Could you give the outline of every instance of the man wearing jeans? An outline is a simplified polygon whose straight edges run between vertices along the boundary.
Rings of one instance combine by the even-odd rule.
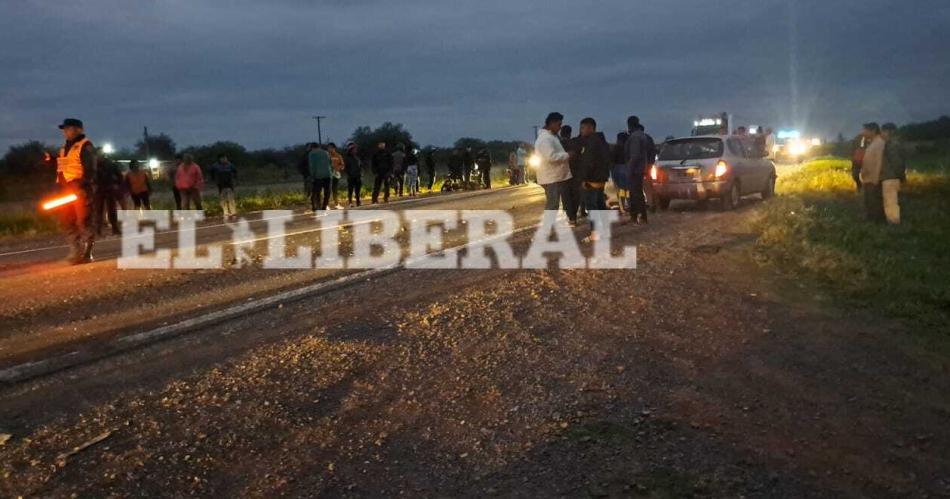
[[[559,207],[559,202],[567,208],[565,198],[567,183],[571,178],[569,163],[570,156],[563,148],[558,136],[564,118],[562,114],[553,111],[546,118],[544,128],[540,129],[535,144],[535,151],[541,161],[537,169],[537,183],[544,188],[546,199],[545,210],[557,211]]]
[[[875,222],[885,222],[885,217],[881,184],[881,176],[884,163],[885,142],[880,133],[879,124],[871,122],[864,125],[862,132],[868,144],[863,157],[860,174],[864,195],[865,210],[868,220]]]
[[[236,217],[236,207],[234,191],[237,174],[235,166],[230,163],[226,155],[222,154],[218,157],[218,162],[213,165],[210,170],[211,176],[218,188],[220,201],[224,218]]]
[[[607,210],[606,200],[604,189],[609,176],[610,156],[609,146],[603,134],[596,131],[596,121],[589,117],[583,119],[580,124],[580,136],[577,141],[579,149],[578,169],[583,205],[588,213]],[[590,219],[591,232],[589,237],[585,239],[586,242],[595,241],[599,239],[593,215],[589,215]]]
[[[902,147],[896,136],[897,126],[892,123],[887,123],[882,126],[882,137],[885,142],[884,159],[881,174],[881,185],[884,211],[886,219],[889,224],[896,225],[900,224],[901,211],[899,203],[899,192],[902,184],[906,179],[906,167]]]

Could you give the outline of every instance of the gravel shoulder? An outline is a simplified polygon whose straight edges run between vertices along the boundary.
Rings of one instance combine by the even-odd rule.
[[[639,245],[639,269],[618,271],[402,271],[377,280],[268,311],[126,355],[0,391],[0,431],[13,435],[0,449],[0,495],[67,496],[381,496],[723,496],[780,497],[937,496],[950,494],[950,390],[947,361],[915,346],[903,326],[874,316],[857,316],[809,295],[755,265],[748,254],[751,236],[741,232],[741,221],[755,206],[732,213],[673,210],[648,227],[625,226],[617,231],[618,243]]]

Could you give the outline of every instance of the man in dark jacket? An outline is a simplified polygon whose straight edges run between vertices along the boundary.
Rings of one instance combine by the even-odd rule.
[[[381,188],[384,193],[384,202],[388,202],[389,198],[390,184],[390,179],[392,174],[393,162],[392,154],[386,148],[386,142],[380,142],[377,149],[373,155],[371,161],[371,167],[375,177],[372,195],[372,203],[377,204]]]
[[[346,153],[344,156],[344,172],[347,177],[348,207],[353,207],[355,198],[355,206],[361,206],[361,196],[362,182],[361,178],[362,172],[362,168],[361,161],[358,155],[358,149],[356,143],[350,142],[346,146]]]
[[[578,215],[581,210],[581,185],[582,181],[579,170],[579,158],[580,148],[578,139],[572,138],[572,128],[568,125],[563,125],[560,131],[560,138],[562,146],[566,152],[570,155],[569,166],[572,177],[565,182],[564,203],[564,208],[568,217],[570,226],[576,226]]]
[[[117,217],[117,210],[122,200],[122,191],[123,175],[117,163],[113,161],[104,154],[100,154],[97,158],[96,186],[93,205],[93,217],[97,236],[102,236],[102,230],[107,217],[113,235],[122,235]]]
[[[95,220],[94,215],[94,199],[97,175],[97,160],[94,145],[86,138],[82,121],[74,118],[67,118],[59,127],[63,132],[65,143],[55,159],[57,174],[57,183],[64,193],[75,194],[78,199],[59,208],[64,232],[71,250],[68,260],[72,265],[92,262],[92,252],[95,236],[92,224]]]
[[[427,149],[424,154],[424,163],[425,173],[427,177],[427,187],[430,192],[433,187],[435,179],[435,161],[433,156],[433,152],[431,149]]]
[[[589,117],[581,121],[580,136],[577,140],[579,152],[577,163],[577,174],[580,180],[582,200],[587,212],[607,210],[606,199],[604,189],[610,174],[611,155],[609,146],[603,134],[596,130],[596,121]],[[591,233],[587,241],[596,241],[598,237],[593,219],[591,219]]]
[[[222,209],[223,217],[228,218],[237,216],[234,190],[237,179],[237,169],[229,160],[226,154],[220,154],[217,162],[210,167],[210,175],[218,187],[220,202]]]
[[[899,202],[899,193],[901,186],[906,180],[906,164],[902,145],[897,136],[897,126],[892,123],[886,123],[881,128],[881,136],[885,139],[884,160],[880,178],[884,212],[888,224],[899,225],[901,218],[901,208]]]
[[[630,217],[638,224],[647,222],[647,212],[643,189],[643,183],[649,147],[643,130],[640,126],[640,119],[636,116],[630,116],[627,121],[629,136],[625,144],[625,160],[630,173]]]

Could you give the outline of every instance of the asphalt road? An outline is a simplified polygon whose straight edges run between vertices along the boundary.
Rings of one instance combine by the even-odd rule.
[[[735,212],[706,211],[684,202],[652,218],[650,226],[617,226],[614,242],[639,248],[637,270],[395,270],[315,292],[24,380],[0,385],[0,432],[11,436],[0,448],[0,495],[67,496],[519,496],[774,497],[935,496],[949,493],[950,387],[946,362],[904,340],[903,326],[877,317],[858,317],[755,265],[748,254],[755,237],[743,228],[760,201],[749,199]],[[125,337],[340,278],[346,272],[319,270],[116,271],[112,260],[81,268],[42,262],[42,274],[15,268],[2,278],[0,358],[5,366],[109,348]],[[520,228],[532,227],[541,211],[541,191],[533,186],[463,197],[434,199],[402,206],[436,209],[508,209]],[[530,229],[510,237],[517,252],[531,243]],[[314,244],[318,233],[301,233],[293,242]]]

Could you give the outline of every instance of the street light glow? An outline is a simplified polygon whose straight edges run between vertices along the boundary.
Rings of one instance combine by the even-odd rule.
[[[102,152],[107,155],[114,153],[114,148],[112,144],[110,143],[104,143],[102,147]]]

